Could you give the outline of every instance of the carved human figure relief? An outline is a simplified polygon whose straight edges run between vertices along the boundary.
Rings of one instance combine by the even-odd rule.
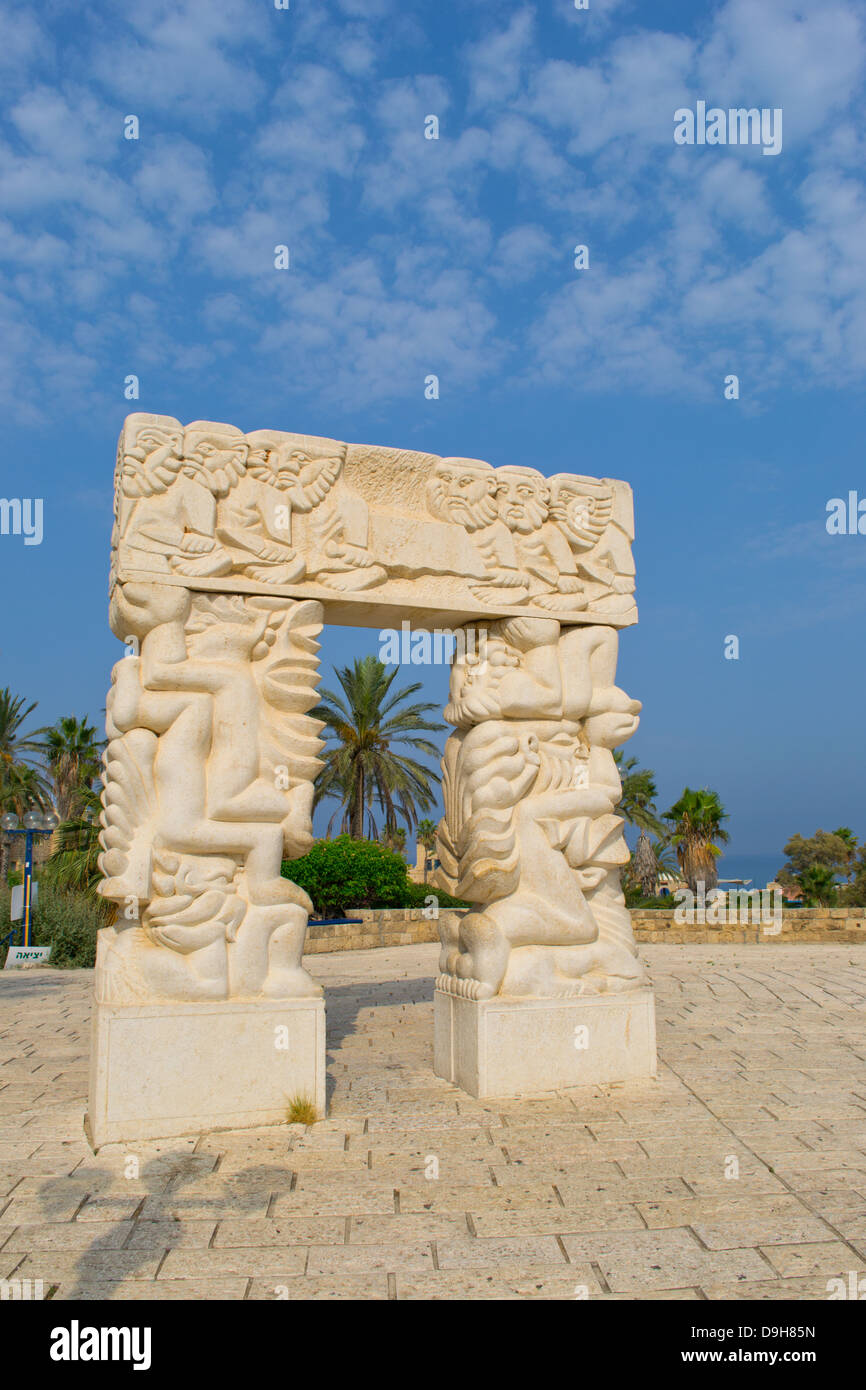
[[[536,617],[548,613],[565,623],[602,622],[621,627],[637,621],[633,590],[631,491],[623,481],[559,474],[549,481],[536,469],[378,446],[349,445],[333,439],[264,429],[246,435],[231,425],[202,421],[183,426],[176,418],[143,414],[128,416],[121,438],[117,465],[111,584],[155,576],[180,585],[322,599],[328,618],[392,627],[400,614],[434,605],[448,626],[457,627],[473,617],[496,619],[519,608]]]
[[[559,527],[549,519],[548,510],[549,489],[547,481],[538,470],[521,466],[506,466],[497,470],[496,495],[500,517],[514,534],[519,564],[528,577],[529,595],[538,599],[540,606],[574,610],[587,606],[571,551]]]
[[[117,662],[108,703],[100,867],[105,877],[99,892],[118,905],[114,926],[101,934],[98,974],[102,997],[115,1003],[157,998],[291,997],[320,992],[300,965],[310,899],[280,873],[282,858],[304,854],[312,842],[310,816],[321,725],[306,713],[316,702],[318,634],[322,617],[320,604],[279,598],[196,593],[164,584],[117,585],[112,599],[111,622],[117,636],[136,638],[140,653]]]
[[[432,515],[438,519],[460,525],[470,537],[480,559],[485,575],[484,583],[473,586],[473,593],[495,602],[499,590],[503,590],[510,602],[520,602],[528,589],[528,576],[519,569],[516,550],[510,531],[500,516],[496,498],[497,474],[490,464],[480,460],[459,458],[442,458],[435,464],[427,486],[427,501]]]
[[[233,554],[235,571],[268,585],[285,584],[302,579],[307,571],[306,561],[293,542],[293,517],[313,511],[331,491],[343,467],[345,447],[333,441],[281,434],[273,431],[259,431],[246,436],[250,451],[245,476],[220,507],[218,536]]]
[[[622,790],[611,750],[635,732],[640,706],[615,685],[616,632],[609,628],[560,628],[556,621],[516,618],[503,621],[488,638],[486,663],[454,662],[447,718],[459,728],[447,741],[443,764],[444,816],[439,828],[440,884],[475,905],[463,919],[445,918],[438,987],[474,1000],[496,995],[558,997],[634,989],[645,982],[619,880],[619,868],[628,858],[620,818],[614,812]]]
[[[551,517],[558,525],[575,558],[577,573],[584,579],[600,585],[609,592],[602,596],[606,612],[624,614],[632,610],[635,585],[635,568],[631,547],[632,535],[625,529],[622,508],[618,509],[613,482],[568,474],[556,474],[549,479]]]

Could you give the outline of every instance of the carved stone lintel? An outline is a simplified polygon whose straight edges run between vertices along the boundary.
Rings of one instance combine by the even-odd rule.
[[[269,430],[245,434],[228,424],[198,421],[185,426],[172,417],[138,414],[127,417],[118,447],[111,582],[152,582],[225,592],[268,592],[320,600],[332,620],[379,627],[390,625],[398,614],[420,624],[457,626],[471,618],[548,613],[565,622],[625,626],[635,622],[632,499],[626,482],[561,474],[548,481],[536,468],[494,467],[482,460],[451,458]]]

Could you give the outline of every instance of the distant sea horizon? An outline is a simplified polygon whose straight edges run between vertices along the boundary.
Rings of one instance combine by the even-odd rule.
[[[777,874],[787,860],[783,852],[756,854],[732,852],[726,852],[716,861],[719,879],[738,879],[751,880],[751,888],[764,888],[770,882],[774,881]],[[629,835],[630,848],[634,848],[634,835]]]

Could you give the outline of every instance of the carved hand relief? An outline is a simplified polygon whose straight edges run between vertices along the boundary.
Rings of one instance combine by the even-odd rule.
[[[438,830],[439,885],[474,905],[462,920],[445,916],[438,988],[472,999],[508,996],[567,997],[632,990],[646,983],[619,880],[619,868],[630,857],[615,810],[622,789],[612,751],[636,730],[640,705],[614,684],[618,635],[610,626],[561,629],[557,621],[516,618],[491,625],[484,653],[472,652],[454,662],[446,718],[459,729],[447,741],[442,767],[445,813]],[[523,483],[513,479],[501,505],[515,527],[528,525],[538,507],[536,482],[521,504],[508,494]]]
[[[321,724],[306,713],[316,704],[318,634],[322,623],[321,604],[278,597],[195,592],[165,584],[116,584],[110,613],[112,630],[137,652],[117,662],[108,701],[100,866],[104,877],[99,892],[118,905],[114,926],[100,933],[98,988],[106,1003],[131,1003],[162,999],[285,998],[322,993],[300,965],[310,899],[280,874],[281,860],[304,854],[312,842],[311,807]],[[209,496],[224,486],[239,457],[239,446],[225,442],[205,453]],[[213,556],[217,544],[196,553]]]
[[[138,414],[128,417],[119,444],[111,582],[150,579],[212,591],[272,592],[322,600],[327,618],[374,626],[401,616],[436,615],[457,624],[471,618],[525,611],[573,623],[603,622],[618,627],[635,623],[631,490],[625,482],[563,474],[547,479],[536,469],[516,465],[497,468],[479,459],[448,458],[266,430],[245,435],[230,425],[198,421],[185,427],[173,418]]]

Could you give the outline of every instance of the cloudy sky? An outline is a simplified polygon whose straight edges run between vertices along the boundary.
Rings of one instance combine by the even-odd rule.
[[[626,479],[635,487],[640,624],[621,639],[621,682],[644,703],[643,724],[629,749],[657,772],[663,808],[687,785],[715,787],[729,810],[734,849],[775,854],[790,834],[847,823],[864,836],[864,535],[827,535],[827,500],[865,489],[863,383],[866,376],[866,199],[864,195],[864,9],[850,0],[593,0],[504,5],[485,0],[288,0],[151,0],[17,5],[8,1],[0,16],[0,397],[5,421],[0,495],[44,498],[44,542],[0,535],[0,681],[36,700],[44,722],[73,711],[100,719],[111,666],[122,650],[106,628],[106,587],[113,461],[118,426],[130,409],[311,433]],[[697,105],[783,109],[783,151],[768,158],[759,146],[677,146],[673,112]],[[328,668],[376,646],[374,633],[330,628],[322,651]],[[431,699],[444,700],[443,670],[423,675]],[[289,246],[290,269],[275,269],[274,246]],[[128,375],[140,378],[139,402],[123,398]],[[724,659],[727,636],[739,637],[740,660]],[[589,268],[575,270],[575,245],[589,247]],[[428,374],[440,378],[439,400],[424,398]],[[739,377],[739,400],[725,399],[725,377]],[[438,118],[439,139],[424,139],[427,117]],[[135,115],[139,139],[123,137]]]

